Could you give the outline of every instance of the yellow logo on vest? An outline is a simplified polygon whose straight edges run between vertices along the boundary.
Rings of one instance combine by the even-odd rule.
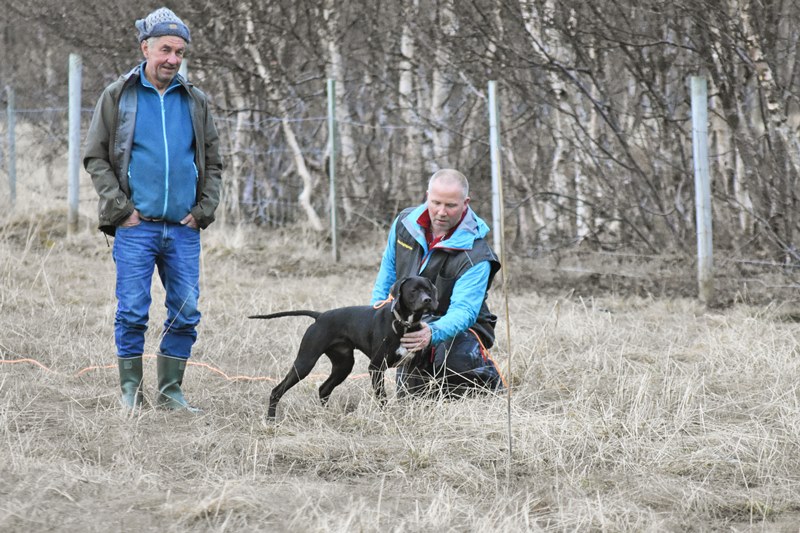
[[[398,239],[396,243],[407,249],[411,250],[413,249],[412,246]]]

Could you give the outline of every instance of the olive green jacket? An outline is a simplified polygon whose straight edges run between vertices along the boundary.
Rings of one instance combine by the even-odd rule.
[[[113,236],[117,227],[131,215],[134,209],[128,179],[128,173],[136,116],[137,99],[135,85],[139,79],[141,66],[137,66],[105,89],[97,103],[87,137],[83,163],[92,180],[99,197],[99,229],[105,233]],[[219,137],[208,104],[206,95],[178,74],[178,80],[188,95],[195,139],[195,164],[198,170],[196,197],[197,201],[191,212],[199,227],[204,229],[215,220],[214,214],[220,199],[223,165],[219,147]]]

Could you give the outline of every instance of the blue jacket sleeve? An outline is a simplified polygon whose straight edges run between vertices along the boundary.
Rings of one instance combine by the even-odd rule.
[[[374,285],[370,304],[372,305],[384,300],[388,297],[390,289],[396,280],[397,275],[396,270],[395,251],[396,231],[397,220],[396,219],[391,228],[388,236],[387,245],[383,255],[379,271]]]
[[[454,286],[447,313],[430,325],[432,333],[431,344],[438,344],[466,330],[473,325],[480,311],[487,289],[490,272],[490,265],[488,261],[483,261],[469,268],[457,281]]]

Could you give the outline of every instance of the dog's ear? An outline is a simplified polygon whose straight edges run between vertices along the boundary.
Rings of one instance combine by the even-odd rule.
[[[434,283],[428,278],[424,278],[427,282],[430,290],[430,294],[432,299],[432,309],[434,310],[438,309],[439,304],[438,301],[438,290]]]
[[[408,279],[407,277],[396,281],[390,288],[389,295],[396,299],[399,297],[400,291],[403,284]]]

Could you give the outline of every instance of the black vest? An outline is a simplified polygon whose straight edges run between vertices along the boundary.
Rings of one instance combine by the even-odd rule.
[[[424,270],[419,272],[420,263],[424,254],[424,249],[413,237],[404,226],[403,221],[414,208],[402,210],[396,222],[395,265],[396,276],[398,280],[409,276],[420,275],[432,280],[438,291],[439,306],[435,313],[441,317],[447,312],[455,283],[469,268],[482,261],[490,261],[490,271],[487,289],[487,293],[495,275],[501,267],[499,260],[486,241],[481,238],[475,240],[471,250],[458,250],[434,249]],[[486,301],[488,295],[484,294],[482,304],[476,321],[471,327],[479,336],[487,349],[493,345],[495,337],[494,329],[498,318],[489,311]]]

